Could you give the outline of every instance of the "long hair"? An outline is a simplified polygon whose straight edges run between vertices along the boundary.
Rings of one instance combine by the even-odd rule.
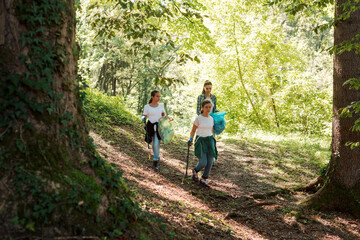
[[[207,104],[211,104],[212,106],[212,102],[209,100],[206,99],[202,101],[201,106],[202,109],[205,105]],[[201,113],[200,111],[201,115],[203,112],[203,110],[201,109]]]
[[[204,87],[209,85],[213,85],[212,84],[209,80],[206,80],[203,87],[202,94],[206,94],[205,93]]]
[[[151,97],[154,97],[158,92],[159,94],[159,91],[157,90],[153,90],[151,93]],[[152,103],[152,98],[150,98],[149,102],[148,103],[148,104]]]

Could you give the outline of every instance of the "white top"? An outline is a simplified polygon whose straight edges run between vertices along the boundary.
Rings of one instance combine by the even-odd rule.
[[[149,104],[145,105],[143,113],[143,115],[146,115],[151,123],[155,123],[159,121],[159,120],[162,116],[162,113],[165,113],[164,106],[165,105],[158,103],[160,104],[156,107],[151,107]]]
[[[204,115],[200,115],[195,119],[194,124],[198,127],[196,136],[197,135],[201,137],[205,137],[213,135],[212,132],[213,127],[214,125],[214,121],[212,117],[211,116],[207,117],[202,116]]]

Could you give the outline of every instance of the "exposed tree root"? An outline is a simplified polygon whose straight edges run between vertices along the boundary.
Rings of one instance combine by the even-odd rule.
[[[307,185],[303,186],[301,186],[293,188],[293,191],[303,191],[313,193],[317,192],[323,185],[325,180],[323,176],[319,176]]]
[[[252,194],[251,197],[253,197],[255,199],[265,199],[269,197],[273,197],[279,194],[287,194],[298,191],[302,191],[311,193],[315,193],[323,186],[324,182],[324,178],[323,176],[319,176],[319,177],[315,179],[307,185],[290,188],[280,188],[274,191],[269,192],[260,194]]]
[[[321,210],[335,210],[340,211],[347,212],[351,214],[356,217],[360,217],[360,196],[359,185],[355,186],[350,189],[346,189],[341,186],[334,181],[327,181],[326,185],[314,194],[309,197],[301,202],[301,206],[307,208],[311,208]]]
[[[278,203],[271,201],[267,201],[269,202],[264,202],[256,203],[246,206],[238,207],[238,209],[246,209],[256,207],[267,205],[273,205]]]

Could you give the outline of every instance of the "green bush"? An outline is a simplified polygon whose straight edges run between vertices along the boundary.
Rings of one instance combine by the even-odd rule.
[[[90,124],[99,124],[104,123],[109,124],[124,125],[132,125],[136,120],[135,116],[124,106],[124,103],[120,96],[109,96],[99,91],[88,88],[84,90],[85,94],[85,99],[83,107],[86,116]]]

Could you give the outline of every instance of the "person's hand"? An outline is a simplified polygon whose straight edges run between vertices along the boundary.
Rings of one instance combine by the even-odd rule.
[[[145,123],[146,121],[146,117],[144,116],[142,116],[141,121]]]
[[[188,143],[189,148],[192,144],[193,138],[190,138],[187,143]]]
[[[167,116],[170,121],[173,121],[175,119],[173,118],[172,117],[168,115],[169,116]]]

